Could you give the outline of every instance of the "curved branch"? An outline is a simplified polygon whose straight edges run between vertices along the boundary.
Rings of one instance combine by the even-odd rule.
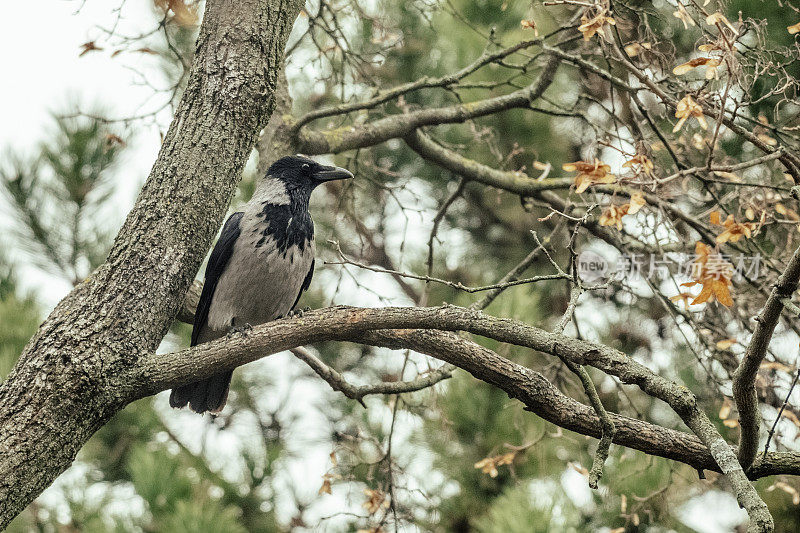
[[[551,191],[555,189],[568,189],[574,182],[574,178],[548,178],[541,180],[536,180],[524,173],[498,170],[463,156],[436,143],[421,131],[414,131],[403,139],[407,145],[425,159],[467,179],[524,196],[529,196],[543,201],[559,212],[567,212],[571,210],[568,202]],[[654,252],[641,242],[634,240],[624,243],[616,233],[600,225],[594,220],[587,220],[585,226],[594,235],[620,249],[625,249],[636,252]],[[661,250],[667,250],[662,245]]]
[[[494,318],[472,310],[451,306],[429,308],[385,308],[375,309],[336,307],[307,312],[301,317],[278,320],[255,327],[248,335],[218,340],[179,352],[153,355],[143,360],[139,370],[119,377],[118,382],[132,400],[259,359],[267,355],[311,343],[331,340],[348,341],[397,349],[411,349],[437,358],[467,371],[477,378],[498,387],[525,404],[526,409],[563,428],[599,438],[602,432],[601,424],[592,408],[564,395],[539,373],[508,360],[489,350],[456,334],[427,328],[471,331],[490,338],[532,347],[551,353],[555,351],[567,359],[607,370],[611,374],[625,376],[624,382],[640,381],[635,367],[640,365],[613,349],[547,332],[512,320]],[[679,461],[698,469],[720,471],[706,445],[695,436],[635,419],[609,413],[616,428],[613,442],[654,455]],[[757,477],[779,474],[800,474],[800,454],[772,452],[755,464],[750,475]],[[676,394],[691,397],[691,393],[672,383]],[[424,329],[398,329],[411,327]]]
[[[407,145],[425,159],[430,161],[472,181],[524,196],[531,196],[546,190],[559,189],[567,189],[575,182],[574,178],[568,177],[537,180],[522,171],[502,171],[464,157],[438,144],[421,131],[415,130],[403,138]]]
[[[420,127],[437,124],[457,123],[511,109],[528,107],[532,101],[538,99],[551,84],[560,61],[556,56],[550,56],[536,81],[527,87],[502,96],[469,103],[439,108],[418,110],[410,113],[393,115],[366,124],[349,126],[333,130],[320,131],[303,128],[297,132],[296,147],[302,152],[309,155],[333,153],[375,145],[390,139],[404,137]]]
[[[399,381],[383,382],[371,385],[356,386],[351,384],[337,371],[326,364],[304,347],[297,347],[290,350],[296,357],[306,363],[312,370],[335,390],[341,392],[348,398],[357,400],[362,406],[366,407],[362,399],[367,395],[384,394],[398,394],[418,391],[432,386],[451,377],[455,367],[448,363],[439,368],[417,378],[412,381]]]
[[[517,52],[530,47],[539,43],[539,39],[521,42],[494,53],[485,52],[471,64],[454,73],[436,78],[430,78],[426,76],[415,81],[397,86],[380,92],[368,100],[324,108],[312,111],[300,117],[292,127],[291,133],[295,135],[304,126],[312,121],[331,116],[345,114],[360,110],[373,108],[388,101],[410,92],[425,88],[446,87],[451,86],[486,65],[504,58]]]

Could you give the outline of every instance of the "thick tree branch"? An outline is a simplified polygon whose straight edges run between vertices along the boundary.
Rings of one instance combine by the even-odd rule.
[[[602,432],[601,424],[592,408],[565,396],[539,373],[510,361],[487,349],[457,335],[443,331],[398,329],[411,327],[467,330],[506,342],[536,346],[550,353],[552,348],[570,360],[612,370],[630,364],[639,365],[620,353],[601,363],[613,349],[553,334],[510,320],[493,318],[465,308],[447,306],[432,308],[392,308],[372,309],[336,307],[307,312],[301,317],[277,320],[254,328],[247,336],[219,340],[175,353],[150,355],[138,369],[118,379],[132,400],[259,359],[267,355],[311,343],[332,340],[348,341],[400,349],[410,349],[432,356],[466,370],[479,379],[496,386],[523,402],[527,408],[547,420],[567,429],[599,438]],[[720,471],[704,443],[693,435],[659,426],[640,420],[609,413],[616,429],[613,442],[654,455],[680,461],[698,469]],[[781,473],[800,474],[800,454],[772,452],[758,462],[750,472],[754,478]],[[671,384],[680,395],[692,395],[676,385]],[[635,379],[630,373],[617,370],[615,374],[625,375],[627,380]],[[552,337],[561,339],[564,344],[551,342]]]

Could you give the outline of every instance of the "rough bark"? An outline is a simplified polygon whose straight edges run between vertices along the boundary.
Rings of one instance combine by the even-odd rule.
[[[270,119],[260,135],[256,144],[256,150],[259,156],[257,168],[257,173],[259,177],[264,175],[271,164],[282,157],[296,154],[298,151],[291,133],[292,121],[291,115],[293,101],[289,92],[288,81],[283,68],[278,77],[278,81],[275,92],[275,109]]]
[[[599,368],[628,382],[642,384],[641,366],[634,362],[633,370],[626,369],[628,358],[616,350],[554,334],[507,319],[500,319],[461,307],[448,306],[432,308],[392,308],[372,309],[337,307],[307,312],[303,317],[278,320],[254,328],[250,334],[216,341],[175,353],[149,355],[128,375],[118,376],[122,387],[127,387],[132,395],[145,396],[205,376],[220,372],[296,346],[328,340],[348,341],[399,349],[412,349],[450,363],[501,389],[524,404],[528,410],[557,425],[582,434],[599,437],[602,428],[592,408],[564,395],[539,373],[504,358],[492,351],[445,330],[465,330],[498,340],[526,346],[549,353],[557,352],[568,359]],[[613,414],[612,418],[617,430],[613,442],[647,453],[679,461],[698,469],[721,471],[707,446],[696,436],[643,421]],[[800,474],[800,453],[771,453],[756,464],[750,472],[753,478],[783,473]],[[691,395],[681,387],[662,378],[655,378],[662,380],[661,385],[677,396]]]
[[[177,312],[217,229],[259,131],[267,121],[274,106],[274,90],[288,34],[301,6],[298,0],[209,0],[198,38],[196,54],[187,87],[152,170],[105,263],[58,304],[25,349],[19,361],[0,388],[0,530],[65,469],[88,438],[131,399],[131,390],[121,386],[117,377],[128,373],[142,357],[155,351]]]

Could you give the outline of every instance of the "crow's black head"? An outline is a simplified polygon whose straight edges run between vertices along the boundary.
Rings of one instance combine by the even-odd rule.
[[[300,155],[295,155],[281,158],[270,166],[267,172],[268,176],[281,180],[289,191],[302,191],[310,194],[313,189],[324,182],[335,180],[353,178],[353,174],[345,169],[339,167],[323,165],[307,157]]]

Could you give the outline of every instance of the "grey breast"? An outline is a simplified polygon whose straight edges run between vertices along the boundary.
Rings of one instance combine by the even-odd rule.
[[[313,238],[303,247],[291,246],[284,252],[280,251],[274,238],[264,233],[264,222],[247,209],[241,221],[241,234],[235,245],[229,262],[219,281],[209,311],[208,328],[218,331],[227,331],[231,325],[259,324],[275,319],[288,313],[296,300],[314,257],[314,245]]]

